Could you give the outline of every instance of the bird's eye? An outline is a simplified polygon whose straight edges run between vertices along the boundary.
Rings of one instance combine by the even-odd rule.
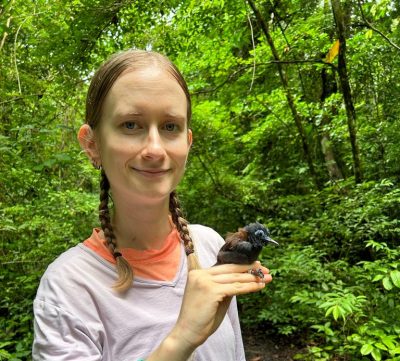
[[[264,231],[260,230],[258,230],[255,232],[255,236],[259,237],[260,236],[264,236],[264,234],[265,236]]]

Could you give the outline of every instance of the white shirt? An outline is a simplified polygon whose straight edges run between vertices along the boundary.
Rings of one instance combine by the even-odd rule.
[[[59,256],[47,269],[41,280],[34,303],[34,328],[35,332],[32,357],[34,361],[101,361],[135,361],[141,358],[145,359],[163,340],[174,326],[179,313],[187,277],[187,265],[185,253],[182,249],[180,266],[175,278],[171,281],[159,281],[135,278],[133,285],[126,293],[120,294],[113,290],[112,286],[117,278],[115,266],[102,258],[82,243]],[[195,352],[194,361],[245,361],[243,346],[235,297],[226,316],[219,328]],[[201,265],[206,268],[216,263],[216,255],[224,240],[210,228],[198,225],[190,225],[190,230]]]

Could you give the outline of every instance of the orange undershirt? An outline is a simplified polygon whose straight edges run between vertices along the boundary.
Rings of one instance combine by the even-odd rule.
[[[119,250],[122,255],[130,264],[134,271],[134,275],[141,278],[164,281],[172,281],[175,277],[179,267],[181,250],[179,233],[174,227],[165,240],[163,247],[160,249],[138,250],[131,248],[123,248]],[[117,263],[105,244],[105,239],[101,236],[102,232],[100,228],[94,228],[91,236],[83,242],[84,245],[95,252],[106,260],[114,264]]]

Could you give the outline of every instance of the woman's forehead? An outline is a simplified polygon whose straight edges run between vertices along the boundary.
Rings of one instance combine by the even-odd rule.
[[[120,116],[128,113],[137,114],[145,113],[152,110],[161,110],[165,113],[175,114],[176,117],[187,117],[187,102],[185,93],[176,79],[167,70],[153,67],[149,67],[145,69],[134,70],[124,73],[117,79],[106,98],[104,105],[104,112],[108,113],[107,116]]]

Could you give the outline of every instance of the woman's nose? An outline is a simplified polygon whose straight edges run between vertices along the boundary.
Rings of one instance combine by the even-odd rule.
[[[142,153],[142,156],[146,158],[150,159],[154,158],[155,159],[161,158],[165,156],[165,151],[162,138],[161,136],[158,128],[152,127],[151,129],[150,127],[146,136],[145,143]]]

